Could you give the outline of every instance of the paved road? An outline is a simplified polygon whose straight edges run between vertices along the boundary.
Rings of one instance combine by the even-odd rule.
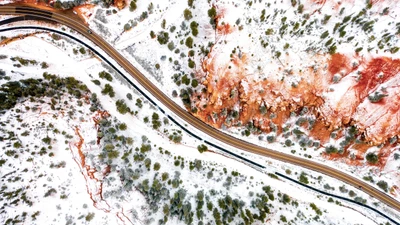
[[[102,38],[98,35],[92,32],[88,33],[88,27],[83,24],[60,13],[55,11],[46,11],[30,8],[10,6],[0,6],[0,14],[25,15],[32,15],[53,21],[69,27],[77,31],[90,40],[108,54],[112,58],[147,90],[151,94],[170,110],[182,119],[194,127],[202,131],[208,135],[218,140],[236,148],[263,156],[268,157],[284,162],[293,164],[322,173],[340,180],[355,187],[362,187],[362,190],[372,196],[396,210],[400,213],[400,203],[395,199],[365,182],[343,172],[326,165],[308,160],[255,145],[228,135],[208,125],[190,114],[175,103],[152,83],[123,56]]]

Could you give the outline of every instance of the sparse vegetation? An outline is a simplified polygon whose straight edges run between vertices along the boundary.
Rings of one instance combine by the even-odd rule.
[[[378,162],[379,158],[375,153],[371,153],[371,152],[367,154],[366,157],[365,157],[368,162],[372,164],[376,164]]]

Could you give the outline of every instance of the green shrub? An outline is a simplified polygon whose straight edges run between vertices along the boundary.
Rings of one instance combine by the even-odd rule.
[[[197,148],[200,153],[202,153],[208,150],[208,147],[206,145],[202,144],[197,147]]]
[[[96,213],[88,213],[88,215],[86,215],[85,219],[86,221],[90,221],[94,218],[95,214]]]
[[[167,172],[163,172],[165,173],[162,173],[162,181],[166,181],[169,177],[169,174]]]
[[[52,188],[51,188],[45,193],[44,197],[47,197],[56,193],[57,193],[56,189]]]
[[[158,114],[154,112],[152,115],[152,125],[153,129],[157,130],[160,126],[161,128],[161,121],[159,120],[159,116]]]
[[[338,150],[335,146],[331,145],[330,145],[325,148],[325,152],[329,154],[336,153],[338,152]]]
[[[49,145],[50,145],[51,141],[51,138],[48,136],[47,136],[41,140],[43,141],[43,142]]]
[[[131,93],[127,93],[126,98],[127,96],[128,100],[132,100],[132,94]]]
[[[96,85],[101,85],[101,82],[98,80],[96,79],[91,81]]]
[[[175,49],[175,46],[173,41],[170,41],[167,46],[170,51],[171,49],[171,51]]]
[[[103,71],[99,73],[99,77],[103,79],[105,79],[109,81],[112,81],[113,79],[113,78],[110,73],[106,72],[107,71]]]
[[[127,22],[124,26],[124,31],[129,31],[131,29],[131,25],[128,23]]]
[[[198,86],[198,81],[195,79],[193,79],[191,83],[191,85],[194,89],[195,88]]]
[[[164,31],[160,31],[158,34],[157,38],[158,42],[162,45],[167,44],[169,40],[169,33]]]
[[[119,125],[119,129],[123,131],[127,129],[127,125],[124,123],[123,123]]]
[[[155,33],[153,32],[155,31],[151,31],[150,34],[150,36],[152,39],[156,37]]]
[[[188,48],[192,48],[193,46],[193,38],[192,37],[188,37],[185,42],[185,44]]]
[[[192,19],[193,15],[192,17],[192,13],[189,9],[185,9],[184,12],[184,16],[185,20],[189,20]]]
[[[198,26],[199,24],[197,22],[193,21],[190,23],[190,26],[192,33],[193,36],[197,36],[198,32]]]
[[[115,150],[111,150],[113,151],[109,151],[107,154],[108,158],[111,159],[115,159],[119,157],[119,151]]]
[[[189,58],[188,63],[188,67],[192,69],[195,67],[195,62]]]
[[[144,164],[146,168],[150,170],[151,164],[151,159],[150,158],[146,158],[144,161]]]
[[[317,215],[322,215],[322,213],[320,209],[313,203],[310,203],[310,207],[315,211]]]
[[[367,161],[372,164],[376,164],[379,160],[379,157],[374,153],[368,153],[365,158],[366,158]]]
[[[161,23],[161,26],[164,30],[166,26],[166,21],[164,18]]]
[[[48,68],[49,66],[46,62],[42,62],[41,64],[41,68],[44,69]]]
[[[386,192],[388,191],[388,183],[385,181],[382,180],[377,183],[378,187],[379,187]]]
[[[115,95],[115,93],[112,86],[109,84],[105,84],[105,86],[101,93],[104,95],[108,95],[107,94],[111,97],[114,97]]]
[[[212,19],[214,19],[215,18],[217,14],[216,9],[217,8],[213,7],[209,9],[208,12],[208,16]]]
[[[376,93],[375,91],[373,95],[369,95],[368,98],[368,99],[371,103],[375,103],[380,102],[383,98],[387,96],[386,94],[380,93],[378,90]]]
[[[143,104],[142,106],[142,100],[141,99],[137,99],[135,105],[140,108],[142,108]]]
[[[80,53],[82,54],[86,54],[86,51],[82,46],[79,50]]]
[[[305,173],[303,172],[302,172],[299,178],[299,180],[301,183],[308,184],[309,182],[307,177]]]
[[[160,163],[156,162],[153,166],[153,168],[156,172],[157,171],[159,170],[161,166]]]
[[[132,110],[126,105],[125,100],[121,99],[120,99],[115,103],[117,108],[117,109],[119,113],[124,114],[128,113]]]

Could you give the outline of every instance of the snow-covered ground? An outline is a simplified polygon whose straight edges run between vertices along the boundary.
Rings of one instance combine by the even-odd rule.
[[[293,224],[373,224],[387,222],[373,213],[343,202],[339,204],[328,201],[327,197],[321,196],[285,181],[276,179],[266,174],[276,171],[283,173],[289,168],[293,177],[298,177],[302,170],[293,166],[250,155],[254,160],[264,162],[268,169],[259,171],[222,155],[213,153],[214,149],[200,154],[197,149],[199,141],[182,132],[141,96],[86,50],[68,40],[59,39],[47,33],[40,33],[10,43],[1,47],[0,69],[6,73],[1,76],[0,84],[23,79],[43,79],[43,73],[55,74],[62,79],[72,76],[83,83],[89,89],[79,98],[57,89],[58,96],[31,98],[20,98],[15,106],[1,115],[1,145],[0,159],[2,163],[0,173],[1,180],[0,221],[11,224],[22,220],[26,224],[85,224],[89,223],[96,224],[158,224],[160,219],[168,224],[185,224],[175,214],[188,215],[182,211],[171,206],[169,199],[181,196],[182,190],[186,192],[183,203],[186,209],[191,205],[193,224],[200,220],[213,223],[218,214],[223,217],[224,203],[217,203],[227,196],[242,202],[251,214],[258,214],[260,209],[253,201],[260,201],[261,194],[270,195],[263,200],[270,211],[264,220],[266,224],[281,224],[287,221]],[[204,191],[203,217],[197,215],[199,204],[196,199],[200,190]],[[321,175],[321,185],[327,183],[336,189],[344,184]],[[18,58],[14,62],[11,57],[34,60],[33,64],[18,66]],[[113,97],[102,93],[107,85],[111,85],[115,93]],[[374,201],[364,194],[347,186],[345,187],[370,202]],[[244,217],[250,218],[245,212],[245,216],[236,215],[231,223],[240,223]],[[311,183],[319,174],[307,171]],[[103,71],[110,73],[111,77],[100,78],[99,73]],[[116,106],[117,100],[123,100],[129,110],[123,104]],[[263,186],[270,186],[273,191],[262,190]],[[210,201],[213,205],[213,210],[206,209]],[[163,174],[168,174],[168,178],[162,181]],[[164,214],[169,215],[167,223]],[[7,33],[12,36],[17,33]],[[45,61],[48,67],[42,65]]]
[[[398,169],[400,165],[398,147],[395,145],[383,148],[379,144],[359,151],[354,145],[347,146],[344,152],[341,144],[345,143],[344,131],[336,130],[337,121],[344,117],[331,114],[330,107],[341,101],[345,103],[341,110],[345,113],[347,101],[343,96],[350,85],[354,85],[356,76],[361,71],[349,71],[376,57],[399,58],[400,51],[395,52],[400,42],[396,34],[399,1],[386,2],[378,1],[369,6],[363,1],[309,1],[303,2],[285,1],[280,4],[273,2],[194,1],[192,7],[185,1],[171,1],[136,2],[137,7],[133,12],[128,7],[115,13],[97,6],[91,9],[94,15],[88,18],[89,26],[111,43],[154,83],[178,104],[185,108],[179,94],[193,91],[191,108],[199,111],[197,115],[212,125],[221,125],[221,130],[231,135],[274,150],[288,153],[339,168],[361,179],[374,177],[375,184],[381,180],[388,183],[390,195],[398,199]],[[320,115],[332,115],[325,120],[332,121],[332,130],[326,131],[327,141],[320,140],[299,124],[303,122],[311,124],[320,119],[312,111],[297,112],[285,120],[283,125],[275,124],[276,114],[270,112],[263,117],[257,117],[251,121],[254,126],[256,122],[262,127],[268,127],[269,131],[259,133],[256,127],[238,125],[229,127],[227,120],[220,122],[228,110],[228,118],[232,112],[237,111],[240,118],[246,111],[242,109],[244,102],[254,102],[256,109],[250,107],[249,112],[259,111],[259,102],[274,102],[265,106],[274,109],[296,102],[306,102],[300,98],[303,90],[312,87],[328,103],[322,106]],[[333,74],[326,74],[333,47],[336,52],[348,57],[349,68],[341,68]],[[333,146],[346,154],[331,157],[325,154],[327,146]],[[376,166],[371,165],[365,158],[368,153],[379,155],[381,162]],[[215,8],[218,19],[217,29],[213,28],[209,10]],[[225,99],[239,94],[244,96],[233,103]],[[314,77],[306,73],[311,68],[321,74]],[[265,80],[279,83],[278,87],[264,85]],[[294,95],[289,89],[298,85],[302,87]],[[373,30],[362,25],[373,20]],[[273,126],[285,128],[280,135]],[[187,43],[188,38],[193,38],[193,46],[189,47]],[[202,117],[200,108],[204,106],[207,113]],[[207,111],[211,104],[215,104],[214,111]],[[258,95],[267,91],[272,97]],[[291,133],[299,131],[301,139]],[[167,32],[169,37],[160,40]],[[301,86],[304,81],[312,84]],[[364,119],[357,117],[361,124]],[[129,29],[123,30],[127,23]],[[192,31],[196,26],[197,34]],[[361,22],[355,22],[358,17]]]

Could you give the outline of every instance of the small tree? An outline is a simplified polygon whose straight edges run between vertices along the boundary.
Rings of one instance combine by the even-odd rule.
[[[80,53],[82,54],[86,54],[86,51],[82,46],[79,50]]]
[[[172,51],[173,50],[175,49],[175,46],[173,41],[170,41],[167,46],[168,46],[168,49]]]
[[[200,153],[202,153],[208,150],[208,147],[206,145],[202,144],[197,147],[197,148]]]
[[[193,46],[193,38],[192,37],[188,37],[185,42],[185,45],[190,48],[194,47]]]
[[[156,37],[155,33],[153,32],[155,31],[151,31],[150,34],[150,36],[152,39]]]
[[[88,214],[85,218],[86,221],[90,221],[94,218],[95,214],[96,213],[88,213]]]
[[[101,93],[104,95],[108,95],[107,94],[111,97],[114,97],[115,95],[115,93],[112,86],[109,84],[105,84],[105,86]]]
[[[119,125],[119,129],[124,131],[125,130],[127,129],[127,125],[124,123],[123,123]]]
[[[166,21],[167,20],[163,19],[161,25],[161,26],[164,30],[166,27]]]
[[[101,71],[103,72],[99,72],[99,77],[103,79],[105,79],[109,81],[112,81],[113,79],[112,75],[109,73],[105,71]]]
[[[118,100],[117,99],[116,105],[118,112],[122,114],[125,114],[131,111],[129,107],[126,105],[124,100],[122,99]]]
[[[130,11],[133,11],[137,9],[136,0],[132,0],[130,4],[130,8],[129,6]]]
[[[377,183],[378,187],[379,187],[386,192],[388,191],[388,183],[385,181],[382,180]]]
[[[156,162],[153,167],[154,170],[157,171],[159,170],[161,166],[160,163]]]
[[[124,26],[124,31],[129,31],[131,29],[131,25],[128,23],[127,22]]]
[[[368,153],[366,156],[366,159],[369,163],[374,164],[375,164],[379,161],[379,157],[374,153],[370,153],[372,152]]]
[[[43,142],[49,145],[51,142],[51,138],[47,136],[41,140],[43,141]]]
[[[162,173],[162,181],[166,181],[169,177],[169,174],[167,172],[163,172],[165,173]]]
[[[132,95],[133,94],[129,93],[125,96],[129,99],[127,100],[132,100]]]
[[[151,159],[150,158],[146,158],[144,161],[145,166],[149,171],[150,169],[151,163]]]
[[[338,150],[335,146],[331,145],[330,145],[325,148],[325,152],[329,154],[337,153],[338,151]]]
[[[42,62],[41,64],[41,68],[44,69],[48,68],[49,66],[46,62]]]
[[[305,173],[303,172],[302,172],[299,178],[299,180],[301,183],[308,184],[309,182],[307,177]]]
[[[194,89],[195,88],[198,86],[198,81],[195,79],[193,79],[191,83],[191,85]]]
[[[193,21],[190,23],[190,26],[192,33],[193,36],[197,36],[198,32],[198,26],[199,24],[197,22]]]
[[[167,44],[169,40],[169,33],[164,31],[160,31],[162,32],[159,32],[157,38],[158,42],[162,45]]]
[[[152,115],[152,125],[153,129],[157,130],[160,126],[161,128],[161,121],[159,120],[159,116],[158,114],[154,112]]]
[[[216,17],[217,11],[216,13],[216,9],[217,8],[213,7],[209,9],[208,12],[208,16],[212,19],[214,19]]]
[[[290,198],[287,194],[283,194],[282,199],[282,200],[284,204],[289,203],[290,203],[291,199]]]
[[[185,9],[184,12],[184,16],[185,20],[189,20],[192,19],[193,15],[192,17],[192,13],[189,9]]]
[[[111,143],[107,143],[104,147],[105,150],[107,151],[111,151],[115,149],[115,146]]]

